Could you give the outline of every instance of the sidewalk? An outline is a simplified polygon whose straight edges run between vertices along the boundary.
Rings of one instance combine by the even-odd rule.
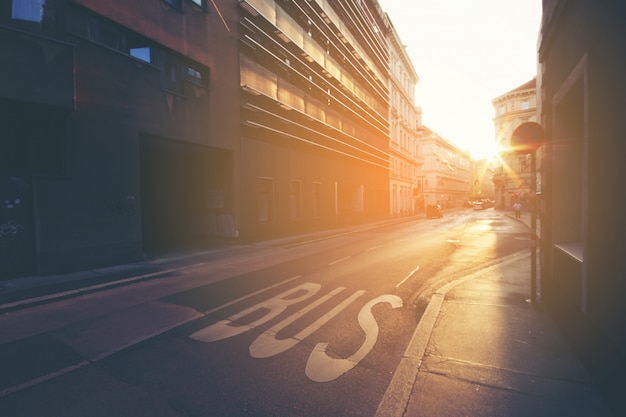
[[[439,417],[454,416],[608,416],[612,415],[597,391],[592,380],[570,348],[547,312],[538,304],[529,303],[530,254],[518,254],[494,266],[462,278],[441,288],[434,294],[400,366],[376,416],[435,416]],[[409,380],[402,380],[402,366],[411,364],[415,369],[409,388],[403,388]]]

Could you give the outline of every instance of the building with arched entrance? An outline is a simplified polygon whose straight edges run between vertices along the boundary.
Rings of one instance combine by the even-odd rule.
[[[510,209],[516,201],[520,201],[523,206],[530,207],[533,198],[530,193],[531,188],[531,158],[529,154],[519,155],[511,151],[511,137],[515,129],[524,122],[533,122],[537,121],[536,98],[536,78],[533,79],[506,93],[492,100],[495,111],[494,124],[496,136],[496,142],[502,151],[494,171],[495,205],[496,209]],[[540,183],[536,189],[540,191]],[[537,155],[537,160],[540,160],[540,155]]]

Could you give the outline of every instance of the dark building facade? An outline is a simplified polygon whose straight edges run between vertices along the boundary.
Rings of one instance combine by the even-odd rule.
[[[626,230],[626,197],[623,191],[626,174],[624,133],[626,129],[626,84],[623,77],[626,72],[626,8],[620,2],[580,0],[543,0],[543,20],[539,45],[538,89],[541,99],[538,103],[540,120],[546,134],[545,155],[542,166],[541,233],[541,281],[542,298],[551,309],[571,340],[573,346],[598,382],[599,386],[619,415],[626,414],[624,373],[626,369],[626,260],[623,241]]]
[[[388,56],[382,31],[385,26],[376,1],[110,0],[10,0],[0,5],[0,132],[0,277],[60,271],[137,260],[147,253],[184,249],[215,239],[262,239],[386,217],[389,209]]]

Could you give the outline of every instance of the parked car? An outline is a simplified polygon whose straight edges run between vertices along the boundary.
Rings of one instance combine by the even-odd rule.
[[[429,218],[442,218],[443,214],[441,210],[441,206],[438,204],[431,204],[426,207],[426,217]]]

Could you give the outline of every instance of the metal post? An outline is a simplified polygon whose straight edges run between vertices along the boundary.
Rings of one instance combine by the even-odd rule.
[[[537,253],[536,255],[537,247],[536,218],[537,214],[536,178],[536,151],[531,151],[531,194],[533,201],[531,212],[531,303],[536,303],[536,290],[537,282],[536,271]]]

